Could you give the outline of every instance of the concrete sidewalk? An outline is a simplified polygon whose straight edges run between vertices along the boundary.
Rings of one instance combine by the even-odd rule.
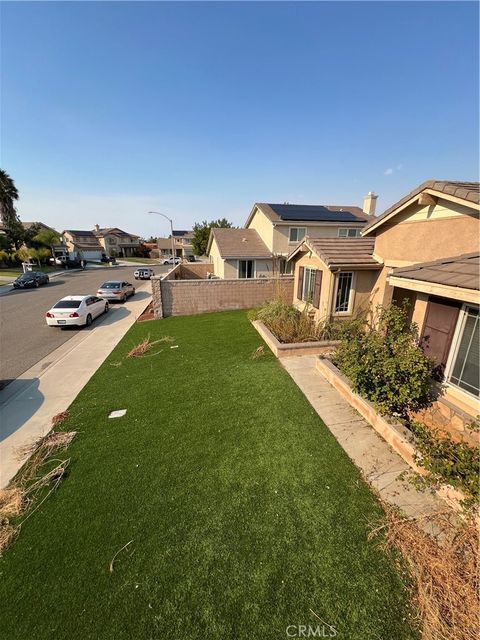
[[[126,304],[121,306],[111,306],[109,313],[95,320],[90,330],[83,328],[72,338],[16,379],[0,392],[0,488],[5,487],[25,461],[17,458],[16,449],[50,432],[52,417],[67,409],[95,372],[141,314],[151,300],[151,293],[147,290],[148,284],[137,289],[137,295]]]
[[[366,480],[379,494],[382,500],[401,509],[408,517],[417,517],[438,512],[446,508],[446,503],[436,495],[418,490],[400,478],[403,473],[412,471],[408,465],[343,398],[327,381],[315,367],[316,356],[282,358],[281,363],[304,394],[317,413],[345,451],[359,469]],[[434,526],[428,526],[429,532],[436,533]]]

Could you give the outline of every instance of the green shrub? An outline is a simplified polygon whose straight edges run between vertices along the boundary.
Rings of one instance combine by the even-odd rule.
[[[418,333],[416,325],[409,322],[406,305],[401,306],[377,307],[377,316],[370,325],[365,318],[360,318],[345,324],[340,330],[340,344],[335,353],[335,364],[350,380],[355,391],[373,402],[380,412],[407,419],[409,413],[425,407],[430,401],[433,364],[418,345]]]
[[[294,306],[285,303],[279,299],[274,299],[248,313],[251,320],[258,320],[264,323],[280,342],[285,343],[297,343],[310,341],[329,340],[333,339],[336,334],[336,325],[329,323],[316,323],[309,313],[311,309],[307,304],[302,312]]]
[[[425,479],[430,486],[436,486],[445,483],[461,490],[466,496],[466,507],[472,506],[479,503],[480,495],[479,477],[480,473],[480,449],[463,442],[455,442],[450,435],[430,430],[418,422],[412,422],[410,426],[414,436],[416,450],[415,461],[429,472]]]

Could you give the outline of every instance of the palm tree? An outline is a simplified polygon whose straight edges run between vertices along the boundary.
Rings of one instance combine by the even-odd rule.
[[[34,241],[39,243],[49,248],[53,257],[55,257],[54,252],[54,245],[60,241],[60,236],[55,230],[51,229],[41,229],[33,238]]]
[[[10,240],[15,244],[16,248],[21,244],[24,230],[16,211],[15,202],[20,196],[13,180],[6,171],[0,168],[0,218],[6,233]]]

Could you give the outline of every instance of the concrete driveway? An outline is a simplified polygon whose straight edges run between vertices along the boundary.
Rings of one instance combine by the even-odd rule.
[[[71,295],[93,294],[104,281],[111,279],[124,279],[140,286],[143,281],[135,281],[132,276],[138,265],[131,265],[127,267],[115,267],[93,268],[83,271],[67,272],[51,279],[50,284],[37,289],[13,290],[3,291],[7,288],[3,286],[0,298],[0,389],[80,332],[94,330],[104,321],[105,316],[98,318],[89,329],[79,328],[60,329],[46,326],[45,313],[52,305],[64,296]],[[168,267],[154,266],[155,274],[166,273]],[[117,305],[112,303],[111,308],[116,309]]]

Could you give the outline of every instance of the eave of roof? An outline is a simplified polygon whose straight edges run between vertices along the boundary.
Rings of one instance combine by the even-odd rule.
[[[476,252],[430,262],[419,263],[406,267],[400,267],[393,270],[391,274],[393,277],[414,280],[452,287],[458,287],[464,289],[480,290],[480,254]]]
[[[414,203],[418,196],[425,191],[432,193],[438,197],[449,199],[461,200],[465,206],[469,206],[477,210],[479,209],[480,195],[479,182],[462,182],[446,181],[428,180],[417,187],[390,207],[382,214],[374,219],[362,229],[362,236],[367,236],[397,214],[402,209],[409,205]]]
[[[352,238],[316,238],[314,239],[306,237],[290,254],[286,260],[291,260],[300,252],[311,251],[330,269],[349,267],[359,269],[378,269],[384,265],[379,262],[373,257],[374,245],[374,239]]]

